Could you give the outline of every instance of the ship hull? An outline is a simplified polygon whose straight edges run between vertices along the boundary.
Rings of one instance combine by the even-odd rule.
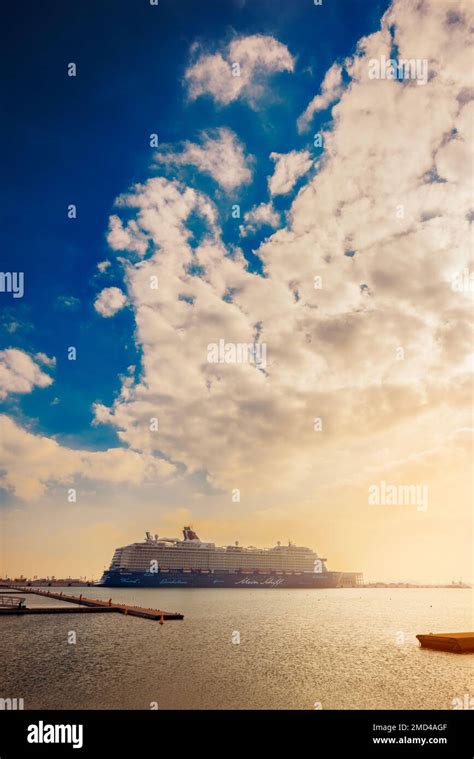
[[[133,572],[122,570],[107,570],[98,584],[105,587],[173,588],[309,588],[333,588],[342,586],[342,573],[329,571],[318,573],[294,573],[280,574],[274,573],[264,574],[260,573],[222,572],[215,571],[207,573],[201,572]]]

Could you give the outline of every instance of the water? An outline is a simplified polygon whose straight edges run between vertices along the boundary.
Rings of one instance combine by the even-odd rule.
[[[114,601],[184,613],[186,619],[163,624],[116,614],[9,617],[0,618],[0,697],[24,698],[25,709],[148,709],[154,701],[160,709],[314,709],[318,701],[323,709],[450,709],[454,698],[473,693],[473,655],[459,655],[420,649],[415,634],[472,630],[472,591],[459,589],[355,589],[321,590],[147,589],[63,588],[65,592],[100,598],[112,597]],[[53,601],[28,594],[27,605],[53,605]],[[68,631],[76,631],[77,645],[68,644]]]

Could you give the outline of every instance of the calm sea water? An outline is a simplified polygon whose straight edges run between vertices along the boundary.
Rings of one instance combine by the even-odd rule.
[[[211,590],[64,588],[65,592],[89,596],[184,613],[185,619],[164,624],[116,614],[8,617],[0,619],[0,697],[24,698],[25,709],[148,709],[153,701],[162,709],[313,709],[318,702],[323,709],[452,709],[452,699],[473,693],[473,655],[458,655],[419,649],[416,633],[472,631],[472,591],[459,589]],[[28,594],[27,605],[51,605],[55,603]],[[68,644],[68,632],[76,631],[77,644]]]

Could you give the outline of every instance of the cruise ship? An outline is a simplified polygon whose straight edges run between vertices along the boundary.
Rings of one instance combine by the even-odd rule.
[[[147,532],[145,540],[116,549],[109,568],[105,571],[98,585],[113,587],[146,587],[255,588],[321,588],[354,587],[362,584],[362,574],[330,571],[326,567],[326,560],[309,548],[296,546],[290,542],[286,545],[277,544],[271,548],[243,547],[237,544],[219,547],[212,543],[201,541],[192,528],[186,525],[183,530],[183,538],[160,537]]]

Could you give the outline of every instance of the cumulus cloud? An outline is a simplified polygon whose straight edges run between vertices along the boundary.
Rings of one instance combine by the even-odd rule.
[[[189,141],[184,143],[180,152],[173,150],[167,150],[165,145],[165,152],[157,152],[154,157],[156,164],[170,165],[174,167],[190,165],[195,167],[200,171],[210,176],[228,192],[241,185],[250,182],[252,177],[250,166],[250,159],[246,158],[243,146],[233,131],[225,127],[201,133],[201,143],[197,144]]]
[[[94,305],[95,310],[104,317],[108,318],[113,316],[126,305],[127,299],[123,291],[116,287],[109,287],[103,289],[96,298]]]
[[[10,348],[0,351],[0,400],[5,399],[9,393],[20,393],[18,394],[30,393],[34,387],[44,388],[52,384],[52,378],[41,369],[32,357],[25,352],[15,348]],[[42,353],[38,353],[34,358],[41,363],[49,367],[54,366],[56,360],[50,358]]]
[[[294,150],[286,154],[281,154],[274,152],[270,153],[270,157],[275,163],[275,169],[273,175],[269,178],[268,183],[270,194],[274,196],[285,194],[291,191],[298,179],[306,173],[311,168],[313,161],[309,152]]]
[[[342,68],[339,64],[335,63],[326,73],[321,86],[321,92],[312,99],[303,113],[298,119],[297,123],[298,131],[303,132],[309,128],[312,120],[315,113],[325,110],[341,96],[344,87],[342,77]]]
[[[107,237],[107,241],[111,248],[116,251],[126,250],[135,252],[140,256],[144,256],[147,250],[147,238],[142,234],[140,234],[136,223],[133,219],[124,226],[118,215],[112,215],[109,220],[109,231]],[[116,203],[121,204],[120,198]]]
[[[187,244],[192,235],[186,224],[192,212],[199,217],[206,231],[208,238],[214,239],[218,232],[216,207],[205,195],[189,187],[176,180],[170,181],[162,177],[155,177],[142,184],[135,185],[130,192],[119,196],[115,205],[128,213],[135,209],[136,218],[125,223],[116,215],[111,216],[109,222],[109,243],[113,249],[137,255],[140,260],[150,247],[155,249],[155,255],[142,264],[143,270],[151,269],[150,276],[154,276],[153,271],[157,258],[156,252],[160,249],[169,250],[175,245],[177,251],[184,249],[188,250]],[[161,289],[152,287],[147,283],[148,296],[152,297]],[[185,263],[190,268],[195,262],[191,252]]]
[[[2,464],[0,476],[0,486],[11,491],[18,497],[27,501],[34,500],[44,494],[48,486],[72,483],[75,477],[80,476],[88,479],[118,484],[139,484],[148,480],[162,479],[171,475],[174,471],[174,467],[165,461],[152,457],[144,456],[134,451],[117,448],[101,451],[74,450],[63,446],[53,439],[26,431],[5,415],[0,415],[0,460]]]
[[[221,487],[280,488],[275,472],[282,472],[286,483],[305,477],[319,486],[337,471],[343,480],[356,476],[360,466],[380,466],[380,449],[400,461],[409,438],[413,455],[441,442],[468,414],[471,381],[466,369],[466,357],[471,351],[469,301],[450,286],[454,274],[469,265],[469,215],[471,200],[463,159],[469,149],[466,92],[469,66],[468,36],[473,14],[468,4],[445,0],[418,5],[396,1],[383,19],[380,30],[360,41],[355,56],[346,65],[351,82],[334,108],[332,129],[325,133],[325,153],[317,171],[300,190],[289,211],[287,226],[266,239],[255,253],[262,259],[264,276],[250,272],[238,249],[230,255],[221,242],[213,201],[175,181],[151,179],[126,196],[126,208],[136,207],[135,227],[126,226],[130,247],[121,247],[128,259],[127,288],[136,321],[136,338],[144,351],[140,379],[124,386],[122,395],[110,406],[96,406],[97,420],[114,425],[123,442],[147,455],[159,450],[191,471],[206,470],[212,482]],[[389,54],[395,42],[401,56],[409,57],[414,49],[431,61],[436,73],[423,88],[411,82],[373,80],[367,75],[370,58]],[[263,342],[268,349],[265,372],[252,364],[208,364],[207,345],[220,339],[236,343]],[[201,245],[192,248],[186,222],[196,209],[206,220],[211,233]],[[147,240],[149,255],[146,260],[134,261],[135,238]],[[273,190],[293,186],[291,170],[273,177]],[[159,408],[160,438],[150,434],[146,421]],[[235,98],[231,91],[215,86],[214,94],[222,102]],[[462,7],[456,25],[446,23],[447,10]],[[155,292],[148,287],[151,275],[163,283]],[[323,432],[315,433],[314,420],[321,419]],[[441,413],[449,396],[449,414]]]
[[[268,86],[268,77],[272,74],[285,71],[290,72],[294,71],[294,59],[286,46],[271,36],[257,34],[234,39],[222,51],[211,54],[194,49],[195,60],[185,72],[185,82],[190,100],[194,100],[207,93],[220,105],[226,105],[240,98],[245,100],[254,108]]]
[[[277,227],[280,223],[280,214],[276,211],[271,203],[261,203],[253,208],[244,215],[244,224],[239,227],[240,234],[244,236],[255,231],[262,226],[267,225],[273,227]]]

